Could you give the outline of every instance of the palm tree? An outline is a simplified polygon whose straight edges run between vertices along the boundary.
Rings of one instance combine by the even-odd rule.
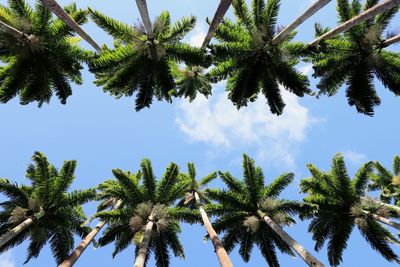
[[[324,40],[328,39],[336,35],[344,32],[350,29],[359,24],[369,20],[373,18],[377,15],[381,13],[385,12],[391,9],[395,8],[400,5],[400,0],[386,0],[381,3],[377,4],[378,0],[369,0],[366,3],[367,9],[365,9],[363,13],[359,12],[357,14],[353,14],[353,17],[349,18],[348,20],[342,21],[341,20],[342,24],[331,30],[326,32],[322,35],[318,35],[316,39],[309,43],[310,46],[313,46]],[[353,1],[352,6],[359,6],[359,1]],[[338,3],[344,1],[338,1]]]
[[[58,265],[66,258],[73,247],[74,242],[73,233],[82,237],[86,235],[89,229],[80,225],[85,221],[85,216],[81,205],[95,198],[96,194],[95,189],[83,190],[76,190],[68,193],[68,190],[75,178],[74,174],[76,166],[76,161],[65,161],[60,170],[58,170],[48,162],[47,158],[41,152],[35,152],[32,158],[33,164],[29,165],[25,176],[31,181],[31,185],[18,185],[5,179],[0,179],[0,192],[10,199],[1,203],[3,209],[0,213],[0,253],[20,244],[25,240],[30,239],[27,256],[25,263],[32,258],[36,258],[45,244],[49,241],[51,245],[51,250]]]
[[[205,49],[210,42],[216,31],[218,27],[229,8],[232,3],[232,0],[221,0],[214,15],[213,19],[210,24],[207,34],[204,39],[201,48]]]
[[[307,20],[313,15],[321,9],[331,2],[331,0],[317,0],[303,13],[290,24],[277,34],[273,39],[271,43],[273,44],[277,44],[279,43],[294,30],[305,21]]]
[[[187,66],[183,69],[176,68],[175,75],[177,80],[176,85],[176,96],[188,98],[191,103],[196,97],[198,92],[207,97],[211,94],[212,85],[211,87],[211,79],[206,75],[203,67],[199,66]],[[204,39],[201,48],[205,50],[215,33],[225,14],[229,8],[233,0],[221,0],[210,24],[207,34]]]
[[[381,164],[379,162],[375,162],[374,166],[378,173],[371,176],[371,182],[369,185],[368,189],[372,191],[380,190],[380,198],[382,202],[379,202],[383,205],[393,208],[400,212],[400,207],[387,204],[392,202],[393,199],[398,206],[400,199],[400,156],[395,156],[393,160],[393,172],[390,171]]]
[[[181,39],[194,27],[196,20],[194,16],[184,18],[172,25],[170,16],[168,12],[163,12],[156,20],[150,36],[141,25],[132,27],[104,15],[99,12],[89,9],[92,18],[95,23],[115,38],[115,48],[111,49],[104,46],[97,58],[92,61],[90,69],[95,74],[97,79],[96,84],[104,86],[104,90],[117,97],[130,96],[137,91],[136,100],[136,109],[137,111],[145,107],[149,107],[154,96],[159,100],[163,99],[170,102],[173,91],[176,85],[173,74],[173,70],[177,62],[182,62],[191,65],[205,65],[206,61],[204,53],[200,48],[195,48],[181,42]]]
[[[298,56],[304,53],[305,44],[289,42],[294,38],[294,33],[278,44],[272,44],[272,40],[277,32],[276,23],[280,4],[280,0],[268,0],[265,4],[265,0],[253,0],[253,9],[250,13],[244,0],[237,0],[232,3],[238,23],[234,24],[227,18],[222,22],[216,32],[216,39],[221,43],[210,46],[217,64],[208,74],[216,81],[228,78],[227,89],[231,101],[239,108],[247,105],[249,101],[255,101],[260,91],[264,94],[272,113],[280,115],[285,105],[281,96],[279,84],[298,96],[311,93],[307,76],[296,70],[294,66],[298,61]]]
[[[36,100],[39,105],[49,102],[54,90],[62,104],[65,104],[67,99],[72,93],[70,82],[81,84],[82,80],[81,76],[82,62],[88,59],[89,54],[77,46],[77,39],[73,37],[73,31],[59,19],[52,19],[51,12],[38,1],[34,12],[24,0],[8,0],[9,6],[7,7],[0,5],[0,29],[5,27],[9,29],[0,32],[0,57],[4,64],[0,68],[0,101],[4,103],[10,100],[19,94],[21,104],[27,104]],[[77,10],[76,5],[66,6],[66,10],[80,25],[86,22],[87,11]]]
[[[374,113],[374,107],[380,104],[380,99],[376,93],[373,81],[375,76],[390,90],[396,95],[400,95],[400,77],[398,74],[400,70],[399,53],[393,52],[383,49],[382,42],[382,34],[393,17],[398,11],[400,7],[396,6],[371,19],[357,25],[341,36],[326,40],[321,45],[321,49],[310,59],[314,64],[314,77],[322,78],[317,86],[319,89],[319,95],[324,94],[331,96],[335,95],[342,84],[346,83],[346,94],[349,105],[355,106],[358,112],[372,116]],[[359,1],[353,1],[351,5],[347,0],[339,0],[338,7],[340,21],[344,22],[358,15],[362,11],[362,7]],[[368,10],[377,4],[378,0],[371,0],[365,2],[364,10]],[[328,29],[322,29],[317,26],[317,36],[323,36]]]
[[[389,245],[391,243],[398,243],[398,240],[385,228],[379,224],[380,218],[395,217],[399,216],[373,202],[369,203],[365,201],[366,188],[371,174],[373,170],[373,162],[368,162],[361,167],[355,175],[354,179],[350,179],[342,156],[338,153],[333,159],[330,172],[323,172],[319,170],[312,164],[306,165],[313,176],[301,181],[301,191],[308,194],[303,200],[309,203],[318,205],[318,211],[311,216],[312,220],[309,226],[309,231],[313,233],[313,238],[316,242],[315,246],[315,250],[319,251],[327,240],[328,242],[328,255],[329,263],[334,266],[338,266],[342,261],[342,255],[343,251],[347,246],[347,242],[355,225],[369,244],[389,261],[394,261],[399,262],[398,258]]]
[[[100,221],[89,233],[89,234],[85,236],[81,242],[72,252],[67,259],[66,259],[58,266],[61,267],[69,267],[73,266],[86,249],[100,231],[105,225],[107,223],[104,221]],[[103,208],[105,206],[113,205],[112,208],[113,210],[117,209],[122,205],[122,201],[121,200],[111,199],[102,204]]]
[[[67,25],[75,32],[80,36],[94,48],[97,50],[101,49],[99,45],[92,39],[90,35],[83,30],[79,25],[55,0],[40,0],[44,6],[48,8]]]
[[[233,266],[226,251],[223,246],[223,245],[214,229],[204,208],[204,204],[210,203],[210,202],[204,189],[207,185],[217,177],[216,171],[208,175],[199,181],[196,180],[196,174],[195,167],[193,163],[188,163],[188,174],[184,175],[187,181],[186,197],[181,201],[180,206],[184,206],[186,205],[193,209],[198,209],[202,219],[204,227],[207,229],[208,236],[211,240],[218,258],[221,267],[231,267]]]
[[[298,243],[283,230],[281,226],[294,224],[295,222],[291,215],[298,213],[305,214],[313,210],[312,206],[300,202],[281,199],[278,199],[279,194],[291,183],[294,177],[292,173],[283,174],[268,185],[264,185],[264,176],[261,168],[254,166],[254,161],[244,154],[243,159],[243,169],[244,181],[239,180],[228,173],[220,173],[221,178],[227,186],[228,190],[207,189],[208,197],[219,202],[217,205],[208,205],[208,210],[219,217],[214,224],[214,229],[218,232],[225,231],[223,242],[225,248],[229,253],[236,245],[240,245],[239,252],[245,262],[249,261],[254,243],[258,246],[263,256],[270,266],[279,266],[278,260],[276,254],[276,247],[283,253],[286,253],[294,256],[293,250],[310,266],[324,266],[303,247]]]
[[[157,267],[169,266],[170,252],[173,252],[175,256],[184,257],[184,251],[178,237],[180,231],[179,220],[183,218],[192,222],[198,221],[198,214],[187,208],[173,207],[173,203],[182,196],[187,185],[181,181],[178,176],[179,172],[177,164],[172,163],[168,166],[162,178],[157,182],[150,161],[146,159],[141,162],[141,171],[136,173],[124,172],[118,169],[112,171],[117,180],[109,180],[102,183],[99,187],[102,192],[101,198],[107,200],[111,198],[119,199],[123,202],[121,208],[115,210],[98,212],[96,216],[109,224],[105,231],[104,235],[97,241],[101,247],[114,241],[115,245],[114,256],[121,251],[130,245],[131,241],[134,240],[136,247],[135,253],[136,257],[134,267],[143,267],[152,252],[155,257]]]

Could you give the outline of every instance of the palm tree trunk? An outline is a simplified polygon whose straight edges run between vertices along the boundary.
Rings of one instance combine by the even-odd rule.
[[[45,213],[44,211],[40,211],[33,216],[26,219],[21,223],[12,229],[8,231],[8,232],[1,236],[0,241],[0,248],[1,248],[8,242],[17,235],[31,225],[34,221],[38,220],[43,217]]]
[[[400,35],[396,35],[396,36],[390,38],[384,41],[382,45],[384,46],[382,47],[386,47],[396,43],[400,41]]]
[[[389,204],[382,202],[379,201],[371,198],[362,197],[363,200],[371,200],[371,199],[377,204],[388,208],[394,210],[400,214],[400,207],[398,206]]]
[[[141,17],[146,30],[147,36],[148,34],[149,39],[154,39],[152,25],[149,14],[147,6],[146,0],[135,0],[140,13],[140,15]]]
[[[154,37],[152,25],[149,14],[146,0],[135,0],[140,13],[148,38],[152,45],[150,47],[150,51],[151,57],[154,61],[158,59],[158,54],[155,46],[154,45]]]
[[[100,221],[73,251],[66,260],[65,260],[58,266],[61,267],[69,267],[73,266],[88,246],[93,240],[106,223],[105,221]],[[119,199],[112,209],[115,210],[119,208],[123,202]]]
[[[305,21],[329,3],[332,0],[317,0],[313,5],[309,7],[306,11],[297,18],[289,25],[285,28],[277,35],[275,36],[271,42],[273,44],[277,44],[280,42],[295,29]]]
[[[275,231],[297,254],[306,262],[308,266],[317,267],[324,267],[324,265],[303,247],[298,243],[291,237],[277,224],[266,214],[259,210],[258,215],[268,224],[271,229]]]
[[[211,40],[224,16],[229,8],[232,2],[232,0],[221,0],[214,16],[212,21],[211,22],[209,27],[208,32],[202,44],[201,48],[204,50]]]
[[[18,39],[26,38],[27,37],[26,34],[11,26],[7,24],[2,21],[0,21],[0,31],[8,34],[13,36]]]
[[[342,24],[326,33],[309,43],[309,46],[313,46],[317,44],[321,41],[329,38],[333,36],[341,33],[348,30],[356,25],[369,19],[376,16],[378,14],[386,11],[396,6],[400,5],[400,0],[386,0],[381,3],[374,6]]]
[[[375,220],[392,227],[398,230],[400,230],[400,224],[389,219],[375,214],[370,214]]]
[[[217,233],[215,232],[206,212],[200,202],[200,199],[197,193],[198,192],[194,192],[195,200],[202,218],[203,223],[213,244],[216,253],[221,267],[233,267],[233,265],[222,243],[218,237]]]
[[[100,46],[76,23],[60,5],[54,0],[40,0],[44,6],[48,8],[58,17],[74,31],[87,42],[95,49],[99,52],[101,50]]]
[[[141,242],[139,246],[139,250],[136,257],[134,265],[134,267],[143,267],[145,263],[146,256],[151,237],[153,227],[154,223],[153,218],[154,217],[153,212],[153,210],[148,218],[148,221],[146,225],[145,230],[143,237],[143,239]]]
[[[366,214],[370,216],[376,221],[380,222],[384,224],[392,227],[398,230],[400,230],[400,223],[395,222],[389,219],[378,215],[367,211],[363,210],[364,214]]]

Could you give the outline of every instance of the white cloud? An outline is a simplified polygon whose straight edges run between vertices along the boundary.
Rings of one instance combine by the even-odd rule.
[[[5,252],[0,255],[0,267],[15,267],[15,264],[12,258],[11,252],[9,251]]]
[[[198,23],[193,30],[189,38],[189,44],[193,46],[200,47],[202,47],[201,46],[206,35],[207,34],[204,23]]]
[[[345,159],[353,165],[358,166],[362,164],[366,161],[367,158],[365,154],[353,150],[349,150],[342,153]]]
[[[256,157],[260,160],[267,160],[277,164],[284,164],[289,167],[295,166],[295,156],[298,145],[306,139],[306,130],[316,120],[311,117],[307,108],[301,105],[296,96],[281,88],[284,100],[286,104],[284,112],[281,116],[271,115],[265,98],[260,96],[258,100],[239,110],[227,99],[227,93],[220,90],[222,86],[216,86],[214,95],[208,99],[203,96],[199,96],[191,103],[183,99],[178,105],[178,112],[176,116],[176,122],[181,130],[188,138],[189,142],[202,142],[211,145],[212,148],[216,149],[248,151],[248,149],[255,149]]]
[[[312,69],[313,71],[313,65],[311,64],[306,64],[299,68],[299,71],[303,73],[303,74],[308,76],[309,74],[310,76]]]

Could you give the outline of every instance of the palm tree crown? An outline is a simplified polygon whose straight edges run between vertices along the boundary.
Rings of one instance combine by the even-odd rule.
[[[60,170],[58,170],[48,162],[45,156],[42,153],[36,152],[32,158],[34,163],[29,166],[26,173],[26,177],[31,181],[31,185],[17,185],[5,179],[0,179],[0,192],[7,196],[9,200],[1,203],[3,209],[0,213],[0,235],[6,234],[9,230],[18,225],[28,218],[34,218],[33,223],[14,236],[0,248],[0,253],[21,243],[25,240],[30,239],[27,257],[25,263],[29,261],[32,257],[37,257],[45,244],[49,241],[51,245],[51,249],[57,263],[60,264],[68,255],[74,244],[74,233],[82,237],[86,235],[90,229],[86,227],[81,226],[86,219],[81,206],[85,203],[95,198],[96,194],[95,189],[67,192],[75,177],[74,173],[76,166],[76,161],[65,161]]]
[[[122,200],[122,208],[115,210],[98,212],[96,216],[110,223],[104,234],[99,240],[99,245],[103,246],[114,241],[115,245],[114,256],[131,244],[134,239],[136,246],[136,256],[138,256],[139,248],[144,239],[146,225],[150,221],[154,223],[152,227],[146,257],[146,262],[152,252],[155,257],[157,266],[161,267],[165,266],[169,266],[170,252],[173,252],[175,256],[184,257],[184,251],[178,237],[180,231],[179,220],[183,218],[189,221],[198,221],[198,216],[195,212],[185,208],[177,208],[173,207],[173,203],[182,196],[187,184],[180,182],[178,166],[172,162],[167,168],[162,178],[158,182],[154,176],[150,160],[144,159],[141,164],[141,171],[136,173],[124,172],[117,169],[112,171],[117,180],[109,180],[101,184],[99,187],[102,192],[100,198],[106,200],[111,198]]]
[[[374,166],[378,173],[371,176],[371,182],[369,185],[369,190],[380,190],[380,197],[383,202],[390,203],[393,199],[397,205],[399,205],[400,195],[400,156],[395,156],[393,160],[393,172],[390,171],[381,164],[379,162],[375,162]]]
[[[398,261],[398,258],[388,244],[398,243],[396,238],[373,218],[373,214],[378,214],[383,211],[382,207],[376,207],[367,201],[363,201],[366,193],[366,189],[371,172],[372,172],[373,162],[368,162],[361,167],[357,172],[354,179],[350,179],[342,156],[338,153],[333,159],[331,171],[327,172],[322,172],[311,164],[307,166],[313,176],[301,181],[301,192],[309,194],[304,199],[306,202],[318,205],[318,212],[312,215],[312,220],[309,226],[309,231],[313,233],[313,238],[316,242],[315,249],[319,251],[328,240],[328,258],[331,265],[336,266],[340,264],[342,260],[342,254],[347,245],[347,242],[354,227],[357,226],[361,233],[370,245],[388,260],[393,260]],[[396,214],[390,211],[386,211],[386,215],[379,214],[383,216],[396,216]]]
[[[82,84],[81,71],[82,67],[81,63],[89,59],[89,54],[77,46],[77,41],[72,30],[59,19],[53,19],[51,11],[38,0],[34,11],[24,0],[8,0],[9,6],[0,5],[0,21],[12,27],[20,32],[21,36],[0,32],[0,60],[5,63],[0,69],[0,101],[4,103],[10,100],[19,94],[21,104],[27,104],[34,101],[38,102],[39,106],[49,101],[54,91],[63,105],[72,93],[70,82]],[[65,8],[71,17],[80,25],[86,22],[87,12],[76,8],[74,3]]]
[[[279,266],[278,260],[276,254],[276,247],[283,253],[286,253],[294,256],[292,249],[260,216],[260,212],[271,217],[276,224],[283,225],[289,225],[295,223],[292,215],[297,213],[308,212],[311,207],[299,202],[279,199],[279,194],[292,182],[294,175],[290,173],[283,174],[276,179],[269,185],[265,185],[264,180],[264,176],[261,168],[254,166],[254,161],[244,154],[243,161],[243,169],[244,181],[239,180],[228,173],[219,173],[221,178],[229,190],[207,189],[209,198],[216,200],[220,204],[208,205],[208,209],[210,213],[219,216],[213,226],[217,232],[225,231],[223,239],[224,246],[227,251],[232,251],[235,246],[239,245],[239,253],[245,262],[249,261],[254,244],[258,246],[263,256],[270,266]]]
[[[104,90],[117,97],[126,96],[130,96],[136,92],[136,111],[145,107],[149,107],[154,96],[159,100],[171,101],[171,96],[174,95],[175,83],[173,72],[176,62],[182,62],[191,65],[204,65],[206,62],[204,51],[199,48],[192,47],[187,44],[181,42],[184,36],[194,27],[196,20],[193,16],[182,19],[172,25],[169,13],[166,11],[156,18],[153,28],[153,33],[154,37],[150,38],[146,33],[144,27],[140,25],[133,27],[122,23],[106,16],[96,11],[90,10],[91,16],[95,23],[115,38],[114,49],[110,49],[104,46],[98,57],[91,63],[91,69],[95,74],[97,78],[96,84],[104,86]]]
[[[238,24],[233,24],[230,20],[226,19],[221,23],[216,32],[216,39],[221,43],[210,46],[214,54],[217,65],[209,72],[210,76],[219,81],[228,77],[227,88],[231,101],[239,108],[256,99],[261,90],[268,102],[271,112],[278,115],[282,113],[285,105],[281,96],[279,84],[298,96],[310,93],[308,78],[293,67],[298,61],[298,56],[304,52],[305,47],[302,43],[289,42],[294,36],[294,34],[289,35],[286,39],[276,45],[271,43],[277,31],[276,23],[280,4],[280,0],[257,1],[252,1],[252,12],[249,11],[244,0],[237,0],[232,3],[238,20]]]
[[[380,99],[376,93],[373,81],[375,75],[389,91],[390,90],[396,95],[400,95],[400,68],[399,53],[389,51],[385,49],[383,44],[384,40],[383,34],[390,21],[398,11],[400,7],[395,7],[378,15],[373,19],[368,20],[355,26],[343,34],[321,42],[319,50],[311,59],[314,64],[314,77],[320,77],[321,79],[317,86],[319,89],[319,95],[324,94],[331,96],[335,95],[342,84],[346,83],[346,94],[349,104],[356,107],[357,111],[372,116],[374,113],[374,107],[380,104]],[[352,1],[351,3],[347,0],[339,0],[337,6],[340,22],[342,23],[360,14],[363,10],[367,10],[378,3],[378,0],[370,0],[366,1],[364,6],[361,5],[359,0]],[[323,29],[318,24],[316,27],[316,35],[320,36],[329,30],[328,28]]]

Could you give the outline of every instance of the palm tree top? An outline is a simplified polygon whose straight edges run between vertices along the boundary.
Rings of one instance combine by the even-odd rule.
[[[195,208],[196,204],[209,203],[210,199],[207,197],[206,186],[215,179],[217,178],[217,172],[213,172],[199,180],[196,179],[196,171],[194,163],[188,163],[187,165],[188,169],[188,173],[181,173],[181,178],[186,185],[186,197],[179,202],[178,206],[190,205],[191,208]],[[195,194],[197,193],[200,202],[197,203]]]
[[[191,65],[209,66],[209,61],[202,49],[191,46],[181,41],[188,32],[194,27],[196,20],[194,16],[186,17],[172,24],[169,12],[163,12],[155,19],[152,39],[146,32],[143,26],[139,25],[133,27],[106,16],[99,12],[89,9],[92,20],[100,27],[111,35],[115,40],[113,49],[104,46],[97,57],[90,63],[90,70],[95,73],[97,85],[104,86],[104,90],[117,97],[136,95],[136,111],[146,107],[150,107],[154,96],[159,100],[171,101],[176,91],[175,71],[177,63],[183,63]]]
[[[396,203],[399,199],[400,193],[400,156],[395,156],[393,160],[393,164],[392,171],[390,171],[386,168],[379,162],[375,162],[374,166],[378,173],[374,173],[371,177],[371,182],[369,185],[368,189],[372,191],[376,190],[380,190],[380,197],[383,202],[390,203],[392,199],[395,199]]]
[[[153,230],[157,230],[152,233],[149,249],[154,253],[158,266],[168,266],[168,264],[164,265],[160,262],[169,262],[169,251],[180,257],[184,256],[183,248],[178,238],[178,235],[180,231],[179,220],[184,220],[190,222],[199,221],[197,212],[184,207],[175,207],[175,202],[182,197],[187,187],[187,182],[180,178],[178,166],[174,163],[169,164],[160,180],[156,179],[150,160],[144,158],[140,165],[140,170],[134,173],[124,171],[117,169],[112,170],[116,180],[108,180],[99,185],[100,192],[100,199],[104,201],[111,199],[118,199],[122,201],[122,207],[116,210],[100,211],[95,215],[110,224],[104,234],[99,240],[99,245],[104,246],[114,241],[115,245],[114,256],[131,244],[131,240],[135,240],[137,246],[136,254],[138,251],[138,246],[143,238],[144,228],[150,217],[154,223]],[[151,253],[147,253],[148,258]]]
[[[235,0],[233,4],[235,14],[237,18],[237,23],[233,23],[228,19],[224,19],[217,29],[215,37],[219,43],[210,45],[216,65],[209,73],[210,77],[217,81],[228,78],[226,89],[229,93],[229,98],[238,108],[242,107],[255,100],[261,91],[266,98],[271,112],[278,115],[282,113],[285,105],[282,98],[279,85],[300,97],[311,93],[307,76],[298,71],[294,67],[299,61],[299,56],[304,55],[306,50],[306,45],[296,42],[290,42],[294,37],[294,32],[275,45],[272,41],[278,30],[276,23],[280,4],[279,0],[253,0],[251,12],[244,0]]]
[[[355,106],[358,112],[371,116],[374,114],[374,107],[380,105],[381,101],[376,92],[373,81],[374,75],[382,82],[382,84],[396,95],[400,95],[400,80],[397,75],[400,69],[400,65],[398,60],[399,54],[385,49],[385,38],[384,33],[393,18],[397,13],[400,7],[396,6],[374,17],[356,25],[344,33],[324,41],[319,44],[319,50],[310,60],[314,65],[314,78],[320,77],[321,79],[317,86],[319,90],[318,96],[324,94],[331,96],[335,95],[344,83],[347,85],[346,94],[349,105]],[[336,1],[339,18],[339,22],[342,23],[358,15],[362,12],[378,4],[377,0],[366,1],[363,6],[359,0],[352,1],[344,0]],[[326,33],[329,29],[316,24],[316,33],[317,37]]]
[[[31,185],[19,185],[12,183],[6,179],[0,179],[0,192],[6,196],[9,200],[1,203],[2,210],[0,213],[0,235],[5,233],[26,219],[41,213],[41,217],[34,220],[32,226],[25,230],[5,244],[0,251],[1,253],[19,244],[29,237],[30,239],[27,257],[25,263],[38,256],[43,246],[49,241],[51,245],[52,252],[56,260],[57,264],[61,263],[68,255],[74,244],[73,233],[77,234],[82,237],[86,235],[89,231],[88,227],[81,226],[84,222],[86,218],[83,212],[82,205],[95,198],[96,194],[96,189],[82,190],[76,190],[68,192],[71,185],[75,178],[74,174],[76,167],[76,161],[65,161],[60,170],[57,170],[54,165],[50,164],[44,154],[36,151],[32,158],[33,163],[29,165],[26,174],[26,178],[30,179]]]
[[[270,266],[279,266],[275,248],[278,248],[281,252],[295,255],[287,243],[268,226],[262,218],[266,215],[270,216],[278,225],[289,225],[295,223],[292,215],[300,213],[307,213],[312,211],[312,205],[305,204],[295,201],[279,199],[280,194],[292,181],[295,176],[291,173],[287,173],[283,174],[267,185],[261,168],[255,166],[254,161],[246,155],[243,155],[243,181],[234,177],[228,172],[220,172],[219,175],[228,188],[224,190],[208,189],[207,191],[210,198],[218,202],[218,204],[210,204],[205,207],[211,214],[219,216],[213,226],[217,232],[225,231],[223,239],[224,246],[227,251],[232,251],[235,246],[239,245],[239,253],[246,262],[249,260],[253,246],[257,244],[262,254]]]
[[[342,155],[337,153],[332,160],[331,170],[328,172],[321,171],[312,164],[308,164],[308,168],[313,177],[301,180],[301,191],[308,194],[303,201],[319,206],[318,211],[310,216],[312,220],[309,227],[309,231],[313,233],[313,238],[316,242],[315,249],[319,251],[327,240],[328,242],[328,258],[331,265],[336,266],[340,264],[342,260],[342,254],[347,245],[347,242],[354,226],[357,226],[361,233],[373,249],[377,250],[381,254],[389,261],[398,261],[398,257],[388,245],[392,243],[398,243],[397,239],[387,230],[372,218],[369,214],[371,212],[384,211],[379,206],[370,204],[372,203],[365,200],[366,190],[373,167],[373,161],[367,162],[358,170],[353,179],[350,178]],[[392,212],[388,212],[387,216],[393,217],[398,215]]]
[[[8,6],[0,5],[0,21],[22,34],[11,34],[0,31],[0,46],[1,54],[0,59],[6,64],[0,67],[0,102],[6,103],[19,93],[21,105],[36,101],[40,105],[49,102],[54,91],[63,105],[72,93],[70,82],[82,84],[81,72],[82,64],[90,58],[91,54],[80,48],[77,44],[79,40],[71,29],[60,19],[53,19],[51,11],[38,0],[34,10],[23,0],[8,0]],[[64,8],[80,26],[86,22],[87,11],[78,9],[74,3]]]

